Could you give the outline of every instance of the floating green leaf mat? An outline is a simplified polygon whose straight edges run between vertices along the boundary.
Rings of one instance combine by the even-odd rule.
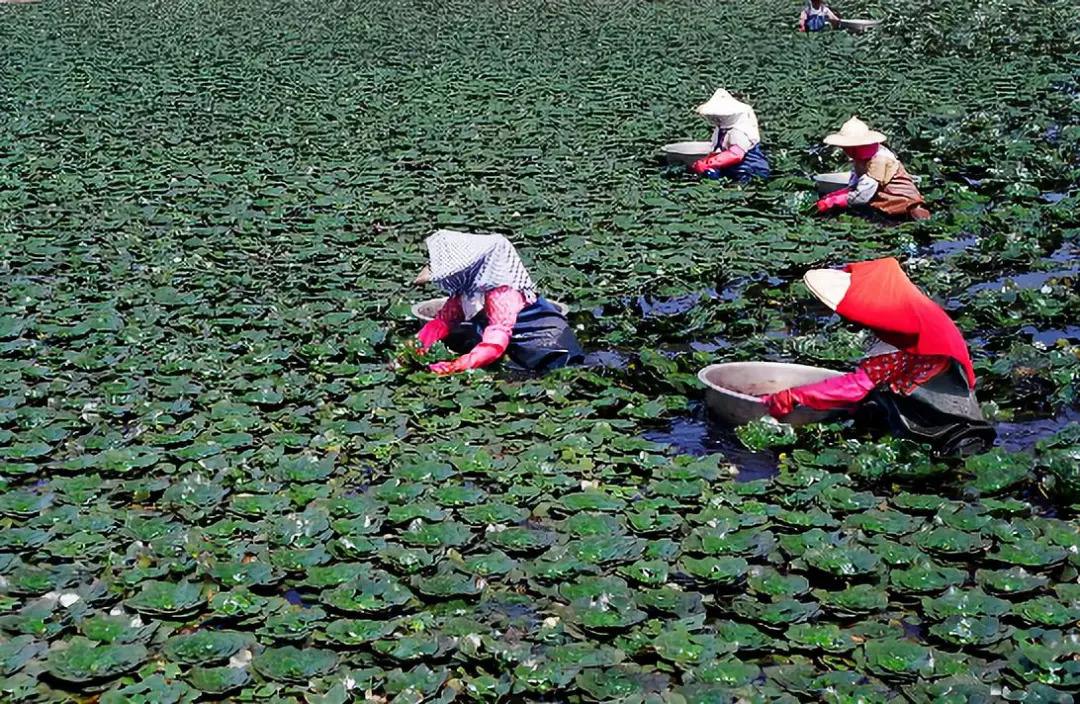
[[[733,2],[301,3],[112,3],[52,1],[0,8],[0,237],[0,701],[184,704],[206,700],[257,702],[522,702],[1069,702],[1079,689],[1080,329],[1080,201],[1079,6],[1072,0],[1032,2],[850,0],[840,11],[883,21],[869,34],[793,32],[798,2]],[[765,421],[735,430],[708,424],[695,373],[711,362],[770,359],[849,369],[874,340],[832,317],[799,283],[804,269],[892,255],[950,313],[971,342],[980,399],[1001,440],[990,453],[943,459],[912,443],[873,435],[847,419],[795,429]],[[426,257],[421,240],[439,226],[510,234],[544,295],[571,303],[570,321],[595,364],[535,378],[511,375],[505,363],[465,376],[435,379],[403,345],[418,329],[409,306],[436,293],[407,285]],[[812,217],[812,174],[846,169],[842,155],[819,141],[854,113],[873,124],[920,181],[934,219],[892,224],[855,213]],[[755,106],[775,178],[765,183],[704,182],[654,161],[659,145],[709,135],[692,109],[721,84]]]

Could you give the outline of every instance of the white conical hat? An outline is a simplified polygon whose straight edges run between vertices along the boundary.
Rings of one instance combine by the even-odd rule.
[[[851,273],[833,269],[815,269],[807,272],[802,279],[810,291],[830,309],[835,311],[845,296],[851,284]]]
[[[863,121],[854,116],[844,123],[839,132],[828,135],[824,140],[825,144],[841,147],[851,147],[882,143],[887,139],[884,134],[870,129]]]
[[[710,121],[716,122],[737,115],[752,111],[751,106],[736,99],[726,90],[721,88],[716,90],[712,97],[706,102],[698,106],[697,110],[698,114]]]

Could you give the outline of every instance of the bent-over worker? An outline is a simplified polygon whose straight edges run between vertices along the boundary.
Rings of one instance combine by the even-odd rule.
[[[848,187],[829,194],[817,202],[818,212],[823,213],[834,209],[854,206],[867,206],[893,217],[909,217],[916,220],[924,220],[930,218],[930,213],[924,206],[924,199],[904,166],[892,151],[883,146],[885,135],[871,129],[856,117],[851,117],[838,132],[824,138],[824,144],[841,147],[852,161],[852,171]]]
[[[896,351],[867,357],[853,372],[811,384],[785,390],[763,397],[771,415],[781,420],[799,404],[818,410],[846,409],[881,420],[896,435],[931,444],[941,454],[966,454],[983,450],[993,443],[995,431],[983,416],[974,393],[976,379],[967,345],[949,315],[910,281],[893,257],[847,265],[843,270],[810,270],[803,279],[813,295],[846,320],[868,329]]]
[[[745,182],[755,177],[765,179],[770,176],[770,167],[761,146],[761,141],[756,114],[751,106],[736,99],[726,89],[718,89],[710,99],[697,108],[697,112],[714,126],[712,141],[712,152],[693,163],[690,168],[695,174],[715,179],[723,177]]]
[[[532,371],[541,372],[582,361],[584,355],[562,310],[537,294],[532,280],[511,242],[503,235],[466,233],[440,229],[426,239],[430,262],[416,279],[417,285],[433,281],[450,296],[433,319],[424,325],[418,335],[421,351],[426,353],[436,342],[446,339],[449,348],[465,354],[454,360],[430,365],[431,370],[443,376],[490,365],[505,354],[515,366]]]

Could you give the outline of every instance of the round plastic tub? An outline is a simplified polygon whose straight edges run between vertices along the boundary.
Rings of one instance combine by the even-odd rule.
[[[855,34],[860,34],[874,27],[878,26],[881,22],[880,20],[856,19],[840,19],[840,26],[844,29]]]
[[[689,165],[713,151],[711,141],[686,141],[667,144],[661,148],[661,153],[669,163]]]
[[[834,172],[830,173],[825,173],[814,176],[815,186],[818,194],[823,196],[841,189],[847,187],[850,177],[850,172]]]
[[[766,406],[758,399],[763,395],[841,375],[838,371],[804,365],[774,362],[733,362],[711,365],[699,371],[698,378],[706,386],[706,403],[712,414],[720,420],[733,425],[741,425],[769,414]],[[794,425],[800,425],[819,422],[828,418],[833,412],[818,411],[804,407],[797,408],[782,421]]]

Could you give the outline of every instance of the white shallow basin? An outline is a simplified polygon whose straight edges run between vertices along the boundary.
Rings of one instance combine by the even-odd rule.
[[[882,20],[856,19],[840,19],[840,26],[844,29],[852,33],[859,34],[879,25]]]
[[[833,172],[814,175],[815,186],[819,195],[825,195],[847,187],[849,182],[851,172]]]
[[[767,407],[758,398],[763,395],[841,375],[843,372],[803,365],[774,362],[733,362],[711,365],[699,371],[698,378],[706,386],[706,402],[709,409],[717,418],[732,425],[740,425],[768,415]],[[831,412],[819,411],[799,406],[782,421],[794,425],[800,425],[819,422],[829,417]]]
[[[412,316],[423,321],[431,321],[434,317],[447,301],[447,297],[440,297],[418,302],[411,307]],[[561,310],[564,316],[569,313],[569,306],[563,303],[556,301],[548,301]]]
[[[711,141],[685,141],[666,144],[661,149],[661,153],[669,163],[689,165],[713,151]]]

